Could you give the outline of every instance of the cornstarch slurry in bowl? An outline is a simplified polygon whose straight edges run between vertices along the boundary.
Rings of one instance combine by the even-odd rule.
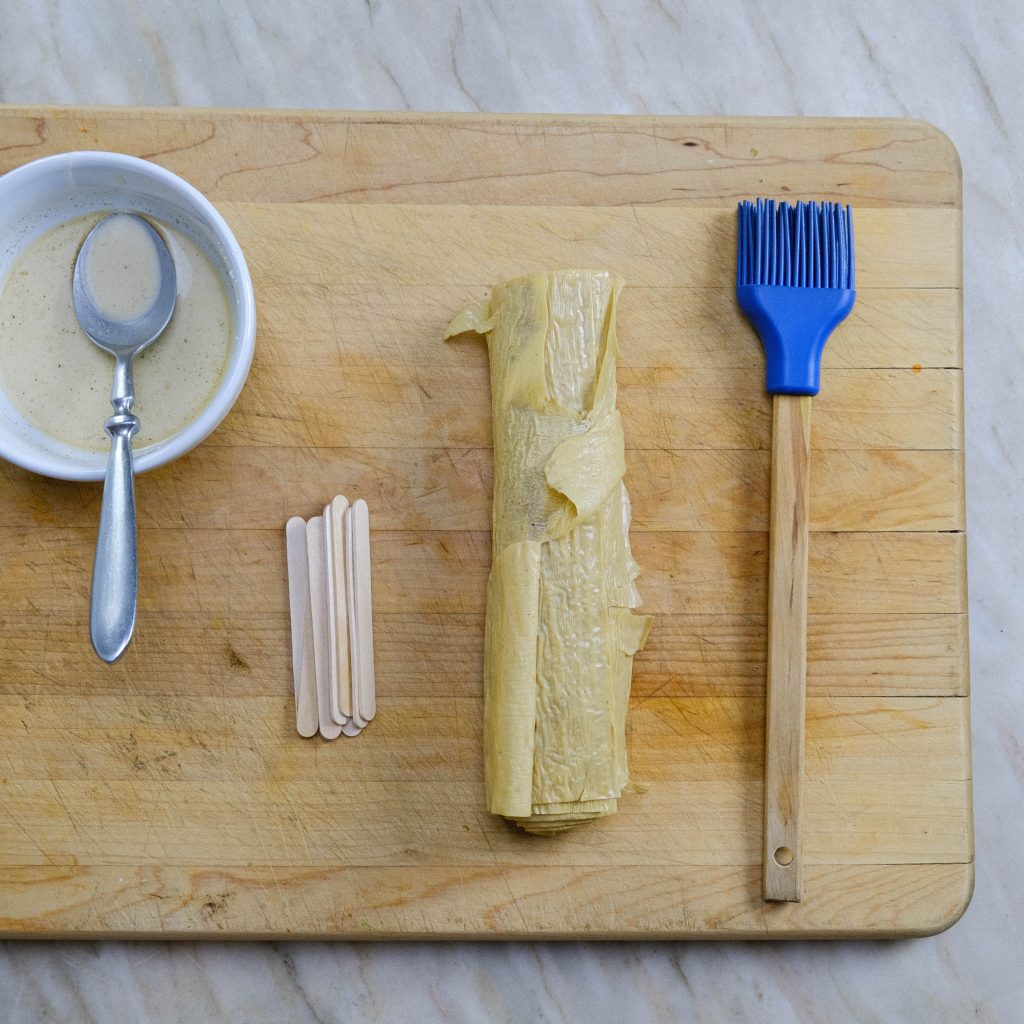
[[[91,343],[79,326],[72,304],[71,278],[76,256],[85,237],[107,211],[98,211],[58,224],[25,247],[0,286],[0,387],[19,414],[31,425],[69,445],[90,452],[106,452],[110,443],[102,427],[110,412],[111,358]],[[209,402],[226,369],[233,329],[228,297],[218,271],[199,245],[183,232],[150,217],[166,241],[175,263],[178,295],[174,314],[158,345],[143,351],[134,362],[135,412],[141,421],[136,450],[166,439],[186,427]],[[112,230],[91,266],[90,287],[95,297],[119,318],[132,317],[152,296],[157,269],[154,258],[126,220],[124,229]]]

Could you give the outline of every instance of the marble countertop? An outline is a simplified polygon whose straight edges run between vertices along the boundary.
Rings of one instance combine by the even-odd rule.
[[[1024,29],[1010,0],[972,5],[943,0],[896,5],[870,0],[841,15],[826,4],[657,0],[405,4],[386,0],[307,0],[295,6],[267,0],[184,5],[167,0],[9,0],[0,7],[0,102],[559,112],[905,116],[929,119],[951,135],[962,155],[965,187],[965,294],[967,459],[977,876],[975,899],[962,921],[942,936],[914,941],[817,944],[256,944],[0,943],[0,1016],[5,1021],[247,1021],[565,1021],[980,1022],[1018,1022],[1024,1002],[1024,890],[1020,885],[1024,788],[1024,666],[1022,522],[1024,351],[1020,182],[1024,176],[1024,105],[1018,100]]]

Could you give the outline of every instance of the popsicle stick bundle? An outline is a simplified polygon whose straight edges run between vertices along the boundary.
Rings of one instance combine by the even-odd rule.
[[[296,721],[297,733],[308,738],[318,733],[325,739],[357,735],[376,714],[373,654],[368,507],[362,499],[350,504],[344,496],[336,496],[325,506],[322,514],[307,521],[295,516],[286,523],[287,556]]]

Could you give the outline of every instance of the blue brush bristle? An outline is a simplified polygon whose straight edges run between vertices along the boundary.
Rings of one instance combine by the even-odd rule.
[[[740,203],[738,209],[739,236],[736,286],[757,285],[780,287],[854,289],[855,268],[851,207],[833,203],[799,202],[795,204],[759,199]]]
[[[738,204],[737,301],[760,335],[766,354],[766,389],[773,394],[815,395],[819,389],[822,351],[831,332],[849,313],[855,301],[855,274],[853,228],[850,208],[831,203],[798,202],[794,205],[759,199]]]

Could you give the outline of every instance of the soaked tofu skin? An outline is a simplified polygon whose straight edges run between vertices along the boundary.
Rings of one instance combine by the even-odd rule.
[[[629,548],[630,505],[623,478],[626,469],[622,423],[616,404],[616,302],[623,282],[606,271],[567,270],[520,277],[497,286],[490,299],[461,312],[449,326],[446,337],[472,330],[486,336],[490,366],[494,452],[493,548],[487,595],[484,685],[484,764],[487,807],[533,833],[553,833],[615,812],[620,795],[629,784],[625,732],[633,656],[645,641],[651,618],[632,612],[641,602],[635,583],[639,571]]]

